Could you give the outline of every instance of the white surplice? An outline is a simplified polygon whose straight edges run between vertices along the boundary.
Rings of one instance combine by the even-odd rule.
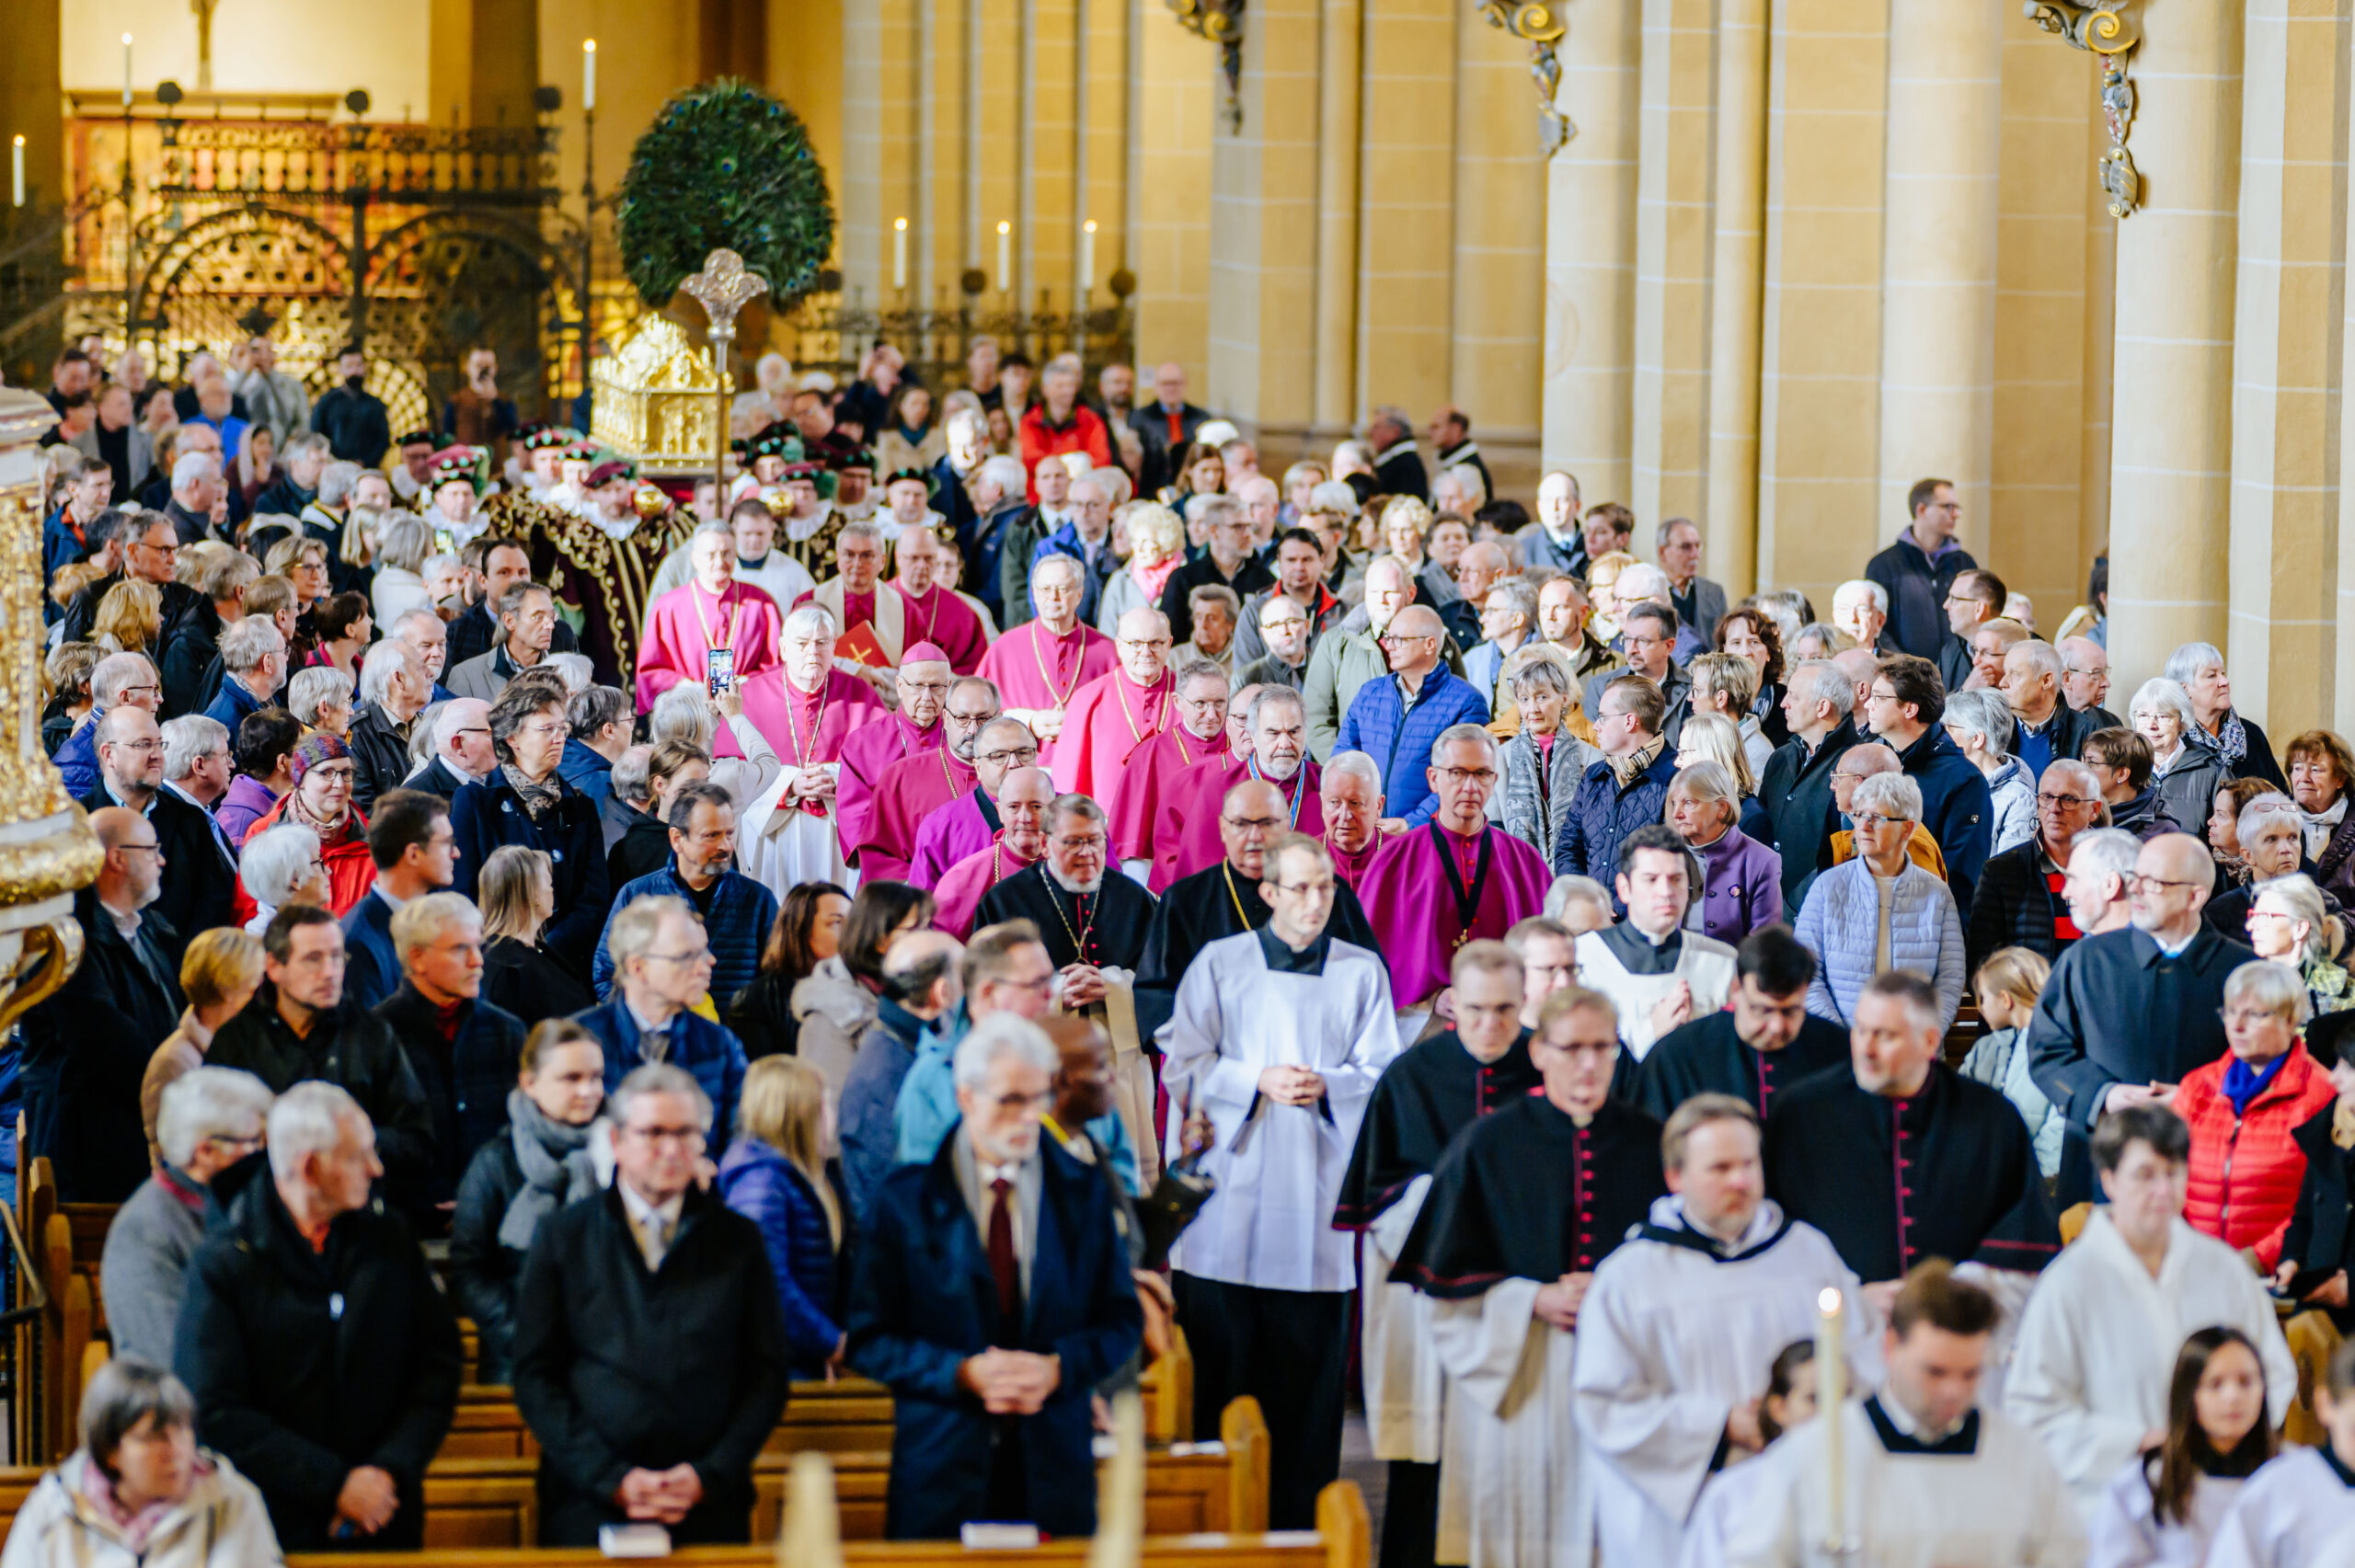
[[[1189,1102],[1211,1116],[1217,1139],[1204,1163],[1218,1186],[1171,1250],[1172,1267],[1200,1278],[1278,1290],[1345,1292],[1356,1287],[1355,1236],[1331,1226],[1337,1200],[1374,1083],[1398,1050],[1386,964],[1370,950],[1329,936],[1321,975],[1269,970],[1256,931],[1214,941],[1200,949],[1180,983],[1166,1040],[1163,1082],[1174,1106]],[[1322,1075],[1327,1093],[1310,1106],[1280,1104],[1258,1093],[1259,1075],[1272,1066],[1306,1067]],[[1168,1116],[1168,1158],[1177,1158],[1184,1116]]]
[[[1848,1360],[1859,1389],[1879,1384],[1878,1323],[1859,1293],[1859,1283],[1823,1234],[1802,1221],[1787,1225],[1778,1205],[1766,1201],[1739,1241],[1716,1251],[1637,1236],[1604,1259],[1580,1310],[1574,1381],[1580,1437],[1595,1465],[1594,1506],[1603,1561],[1608,1565],[1676,1562],[1682,1535],[1735,1407],[1764,1394],[1775,1357],[1792,1343],[1814,1338],[1820,1292],[1832,1287],[1843,1293]],[[1652,1226],[1691,1237],[1680,1196],[1655,1199],[1649,1216]]]
[[[2241,1479],[2196,1475],[2188,1519],[2162,1524],[2156,1519],[2150,1478],[2156,1469],[2139,1455],[2114,1476],[2103,1491],[2089,1527],[2091,1544],[2086,1568],[2201,1568],[2219,1527],[2246,1483]]]
[[[1709,1478],[1702,1491],[1685,1528],[1675,1568],[1727,1568],[1729,1540],[1734,1525],[1754,1506],[1763,1486],[1774,1484],[1775,1468],[1763,1462],[1763,1455],[1737,1462]]]
[[[1511,1276],[1473,1299],[1430,1301],[1433,1348],[1448,1377],[1436,1561],[1475,1568],[1591,1568],[1594,1562],[1593,1497],[1573,1409],[1571,1383],[1577,1336],[1545,1322],[1534,1312],[1540,1282]]]
[[[2239,1329],[2257,1348],[2267,1380],[2269,1420],[2278,1428],[2297,1391],[2297,1372],[2272,1305],[2258,1278],[2234,1249],[2177,1219],[2172,1226],[2165,1260],[2154,1278],[2102,1207],[2097,1207],[2078,1239],[2044,1270],[2029,1298],[2005,1378],[2005,1409],[2042,1437],[2088,1522],[2105,1488],[2139,1450],[2144,1434],[2168,1425],[2168,1390],[2185,1338],[2201,1328],[2223,1325]]]
[[[1617,1013],[1621,1038],[1630,1054],[1640,1062],[1659,1037],[1651,1021],[1651,1009],[1672,993],[1680,980],[1688,984],[1692,994],[1690,1018],[1698,1019],[1724,1009],[1735,979],[1735,949],[1698,933],[1685,930],[1674,968],[1666,974],[1635,974],[1626,969],[1598,931],[1578,936],[1574,950],[1580,983],[1608,995]]]
[[[2077,1513],[2041,1442],[2028,1429],[1994,1412],[1981,1411],[1976,1451],[1969,1456],[1892,1454],[1885,1449],[1860,1402],[1850,1402],[1838,1413],[1844,1447],[1844,1534],[1853,1552],[1836,1556],[1826,1551],[1829,1516],[1825,1434],[1830,1413],[1786,1435],[1755,1462],[1771,1467],[1743,1514],[1734,1521],[1725,1557],[1729,1568],[2082,1568],[2086,1546]]]
[[[2217,1529],[2206,1568],[2346,1568],[2355,1558],[2340,1549],[2355,1545],[2355,1494],[2317,1450],[2292,1447],[2252,1476]]]
[[[855,880],[844,857],[831,798],[822,816],[805,811],[786,800],[787,793],[804,770],[787,764],[742,814],[738,833],[738,857],[741,873],[766,887],[780,900],[798,883],[813,881],[851,888]],[[838,778],[840,763],[815,764],[810,771]]]
[[[1412,1179],[1399,1197],[1369,1225],[1361,1260],[1365,1274],[1362,1299],[1361,1361],[1365,1408],[1374,1458],[1436,1464],[1442,1455],[1444,1378],[1431,1343],[1431,1299],[1404,1284],[1390,1281],[1390,1273],[1429,1193],[1432,1178],[1428,1173]]]

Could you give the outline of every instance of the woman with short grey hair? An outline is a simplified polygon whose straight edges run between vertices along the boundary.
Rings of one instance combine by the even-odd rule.
[[[317,665],[296,671],[287,684],[287,701],[291,713],[308,728],[325,730],[348,742],[351,717],[353,681],[348,673],[330,665]]]
[[[1848,809],[1857,855],[1817,876],[1794,924],[1794,933],[1818,958],[1818,970],[1808,994],[1808,1011],[1845,1028],[1854,1024],[1855,1005],[1873,977],[1890,968],[1908,968],[1932,979],[1939,996],[1942,1027],[1950,1027],[1965,992],[1968,971],[1959,914],[1947,883],[1912,861],[1906,848],[1924,812],[1919,784],[1900,772],[1869,776],[1854,786]]]
[[[2154,761],[2149,785],[2158,793],[2162,808],[2178,823],[2204,823],[2213,807],[2215,794],[2230,775],[2219,751],[2196,738],[2200,727],[2190,696],[2177,681],[2162,677],[2147,681],[2136,690],[2126,715],[2128,724],[2149,742]]]
[[[15,1516],[1,1562],[17,1568],[246,1568],[283,1561],[261,1493],[224,1457],[197,1446],[194,1399],[182,1381],[154,1361],[118,1354],[99,1368],[85,1391],[80,1411],[80,1447],[41,1479]]]
[[[259,937],[279,909],[293,903],[331,909],[331,879],[325,865],[321,842],[316,830],[295,822],[267,829],[246,841],[239,864],[239,876],[258,908],[256,915],[245,924],[247,933]]]
[[[424,586],[422,568],[433,544],[431,527],[423,517],[395,513],[381,528],[375,552],[375,572],[371,595],[376,625],[388,627],[401,615],[417,609],[431,609],[431,601]]]
[[[1532,645],[1518,652],[1509,663],[1505,682],[1521,714],[1521,728],[1502,747],[1503,784],[1490,798],[1490,818],[1508,833],[1532,845],[1551,864],[1555,845],[1587,768],[1603,754],[1571,729],[1579,707],[1578,689],[1567,654],[1551,645]]]
[[[2232,705],[2230,683],[2223,655],[2215,646],[2202,641],[2182,644],[2170,654],[2164,673],[2186,693],[2194,718],[2187,732],[2187,739],[2220,762],[2225,777],[2259,778],[2286,792],[2290,787],[2265,732],[2254,720],[2238,715]]]
[[[1955,692],[1948,695],[1942,721],[1947,735],[1988,781],[1993,807],[1992,855],[2037,838],[2036,780],[2023,761],[2010,754],[2016,723],[2000,692],[1977,688]]]

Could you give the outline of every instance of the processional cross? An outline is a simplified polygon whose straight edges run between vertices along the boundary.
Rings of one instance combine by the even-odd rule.
[[[744,305],[770,290],[766,280],[746,269],[741,255],[724,246],[710,253],[702,270],[683,280],[679,286],[702,304],[706,313],[718,404],[715,429],[714,475],[717,493],[726,493],[725,462],[728,440],[728,346],[734,339],[736,317]]]
[[[213,87],[211,33],[213,13],[220,0],[190,0],[190,7],[197,18],[198,39],[198,70],[197,91],[211,92]]]

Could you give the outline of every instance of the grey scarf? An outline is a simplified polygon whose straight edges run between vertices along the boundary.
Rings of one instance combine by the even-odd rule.
[[[564,1204],[595,1193],[598,1185],[589,1151],[590,1127],[573,1127],[553,1121],[519,1088],[509,1091],[508,1104],[512,1142],[525,1184],[511,1202],[498,1230],[501,1245],[518,1252],[528,1251],[540,1222]]]
[[[529,817],[535,821],[546,816],[557,804],[562,793],[560,776],[553,773],[544,781],[535,783],[525,776],[511,762],[501,764],[502,774],[522,801]]]

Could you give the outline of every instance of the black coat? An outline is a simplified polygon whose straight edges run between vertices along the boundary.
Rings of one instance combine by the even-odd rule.
[[[206,690],[206,674],[218,657],[218,642],[223,630],[220,615],[211,601],[199,599],[177,622],[166,625],[161,632],[160,676],[163,688],[161,715],[167,718],[201,713],[212,700]]]
[[[1770,1113],[1779,1093],[1813,1075],[1850,1061],[1848,1032],[1812,1013],[1804,1018],[1797,1039],[1779,1051],[1763,1052],[1743,1042],[1738,1033],[1731,1009],[1699,1016],[1659,1039],[1640,1063],[1632,1103],[1663,1123],[1684,1100],[1706,1092],[1729,1094],[1749,1103],[1763,1120]],[[1631,1060],[1623,1051],[1621,1062]]]
[[[652,814],[624,806],[629,818],[627,827],[607,852],[608,879],[615,889],[670,865],[672,856],[666,825]]]
[[[28,1157],[50,1157],[63,1202],[120,1203],[128,1199],[150,1173],[139,1093],[148,1059],[178,1024],[185,1003],[177,981],[178,941],[152,909],[144,914],[135,949],[98,904],[94,887],[75,895],[75,913],[86,944],[80,963],[62,989],[28,1013],[21,1024],[20,1064]]]
[[[442,1039],[435,1006],[405,979],[373,1013],[393,1030],[424,1093],[433,1126],[427,1190],[435,1204],[453,1198],[476,1150],[507,1127],[506,1098],[517,1082],[526,1026],[516,1015],[487,1001],[463,1001],[454,1039]]]
[[[458,1310],[477,1327],[478,1347],[476,1383],[502,1386],[511,1379],[516,1298],[525,1254],[501,1244],[498,1233],[511,1204],[526,1185],[511,1137],[498,1137],[477,1148],[459,1184],[451,1225],[448,1276]]]
[[[2062,940],[2056,931],[2057,922],[2068,920],[2067,902],[2048,886],[2043,868],[2044,850],[2041,839],[2035,839],[1991,857],[1981,874],[1966,932],[1969,972],[1973,973],[1998,948],[2016,945],[2028,948],[2052,963],[2076,938]]]
[[[896,1402],[885,1535],[893,1539],[955,1538],[963,1523],[987,1518],[994,1441],[1019,1442],[1031,1521],[1053,1535],[1086,1536],[1095,1528],[1090,1391],[1138,1350],[1143,1319],[1109,1193],[1097,1173],[1079,1164],[1051,1139],[1040,1140],[1041,1186],[1028,1296],[1017,1325],[1003,1322],[983,1242],[959,1181],[955,1158],[963,1136],[952,1131],[930,1163],[901,1165],[884,1179],[868,1209],[847,1317],[848,1359],[859,1371],[890,1386]],[[993,1418],[958,1379],[964,1360],[994,1346],[1061,1356],[1061,1380],[1040,1412],[1028,1417]]]
[[[399,1512],[370,1545],[414,1550],[422,1540],[421,1478],[452,1425],[462,1371],[456,1320],[418,1245],[399,1218],[372,1206],[335,1219],[323,1254],[302,1239],[266,1170],[256,1174],[190,1261],[174,1352],[175,1369],[195,1396],[200,1440],[227,1456],[261,1491],[280,1542],[288,1551],[319,1551],[335,1545],[327,1533],[340,1487],[350,1470],[371,1464],[391,1473],[399,1492]]]
[[[221,850],[204,809],[160,786],[148,815],[165,861],[161,889],[151,911],[162,915],[178,941],[169,950],[175,974],[187,941],[208,929],[233,924],[236,871]],[[86,811],[94,812],[115,805],[102,778],[80,802]]]
[[[454,799],[456,790],[473,780],[454,771],[444,758],[436,755],[420,770],[404,783],[401,787],[433,794],[447,801]]]
[[[357,704],[349,727],[349,747],[356,768],[351,804],[364,817],[373,813],[377,796],[400,786],[412,769],[408,739],[396,727],[388,714],[373,701]]]
[[[618,1186],[559,1210],[542,1224],[523,1269],[518,1294],[513,1377],[516,1402],[540,1445],[541,1545],[593,1546],[599,1526],[625,1518],[613,1496],[628,1470],[692,1463],[704,1485],[705,1499],[672,1534],[679,1541],[749,1541],[753,1464],[787,1404],[789,1373],[772,1265],[758,1226],[691,1185],[661,1268],[649,1273],[628,1224]]]
[[[773,1055],[797,1055],[799,1025],[790,1008],[791,991],[800,978],[764,971],[729,1001],[724,1021],[742,1042],[748,1060]]]
[[[1180,440],[1173,444],[1169,435],[1169,415],[1156,400],[1132,408],[1127,422],[1139,437],[1142,452],[1137,495],[1148,499],[1175,480],[1178,466],[1200,427],[1212,418],[1209,411],[1189,402],[1182,404],[1178,414]]]
[[[486,941],[483,997],[520,1020],[526,1030],[551,1017],[568,1017],[593,1007],[597,1000],[577,975],[544,948],[529,945],[512,938],[496,936]]]
[[[1975,558],[1958,545],[1952,545],[1933,561],[1914,540],[1909,526],[1889,547],[1869,560],[1865,578],[1881,586],[1890,598],[1890,619],[1885,635],[1905,652],[1936,661],[1951,633],[1943,601],[1959,574],[1976,567]]]
[[[1231,578],[1222,575],[1215,562],[1206,554],[1176,568],[1166,580],[1158,607],[1170,622],[1173,646],[1188,642],[1194,635],[1189,598],[1194,588],[1223,585],[1235,593],[1239,601],[1246,601],[1276,586],[1274,575],[1256,555],[1246,555]]]
[[[2355,1171],[2349,1168],[2355,1154],[2338,1147],[2331,1137],[2338,1106],[2329,1104],[2293,1131],[2293,1139],[2305,1156],[2305,1170],[2293,1216],[2284,1237],[2280,1257],[2296,1263],[2300,1268],[2323,1275],[2349,1268],[2350,1242],[2355,1242]]]
[[[327,437],[333,456],[372,468],[380,464],[391,444],[391,431],[386,405],[372,393],[339,384],[320,396],[312,407],[311,430]]]
[[[451,816],[459,853],[454,890],[472,899],[481,868],[496,850],[512,843],[549,853],[556,913],[543,933],[543,942],[578,972],[585,973],[609,912],[614,885],[608,880],[606,852],[595,802],[552,774],[562,795],[545,819],[533,819],[502,770],[495,770],[487,781],[465,784],[453,800]]]

